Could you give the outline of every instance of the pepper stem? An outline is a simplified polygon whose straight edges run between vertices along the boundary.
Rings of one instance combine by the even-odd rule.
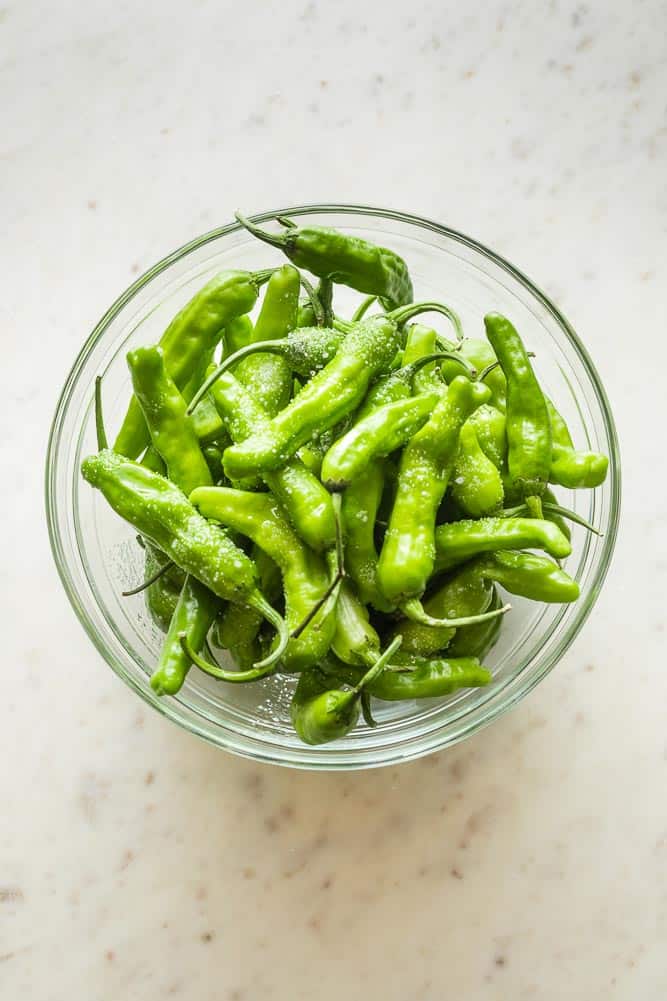
[[[273,234],[262,229],[243,216],[240,212],[236,211],[234,214],[236,219],[240,224],[244,228],[255,237],[272,246],[282,249],[284,249],[288,242],[288,238],[287,234]]]
[[[325,326],[325,312],[319,296],[310,281],[300,274],[300,282],[307,295],[316,320],[317,326]]]
[[[364,299],[358,307],[351,318],[351,323],[359,322],[364,316],[377,299],[377,295],[371,295]]]
[[[219,680],[234,683],[245,683],[254,681],[266,676],[271,670],[254,668],[244,671],[231,671],[225,670],[203,657],[194,650],[185,632],[181,632],[178,637],[183,651],[190,661],[207,674]]]
[[[268,340],[260,342],[256,342],[243,346],[223,360],[211,374],[204,381],[188,405],[186,413],[191,415],[203,397],[225,371],[247,356],[258,352],[278,354],[283,354],[285,350],[284,340]]]
[[[427,312],[436,312],[447,317],[453,325],[459,345],[463,340],[464,336],[461,320],[457,313],[449,307],[441,303],[429,301],[427,302],[409,304],[398,308],[387,314],[388,317],[394,320],[397,324],[401,325],[418,315]]]
[[[161,567],[135,588],[121,592],[122,597],[126,597],[133,596],[147,589],[158,580],[174,566],[174,562],[171,560],[167,560]]]
[[[604,535],[588,521],[576,512],[551,501],[546,501],[542,500],[542,506],[543,512],[555,514],[567,519],[593,533],[600,537]],[[504,509],[500,514],[501,517],[514,517],[525,513],[528,509],[526,504],[522,504],[511,508]]]
[[[366,689],[361,694],[361,709],[365,724],[371,728],[375,728],[377,724],[372,714],[370,699],[370,695]]]
[[[323,326],[330,326],[333,318],[333,281],[327,277],[320,278],[316,292],[317,297],[322,307],[324,316]]]
[[[248,600],[248,604],[257,609],[272,626],[277,630],[278,642],[274,650],[264,659],[254,664],[254,669],[260,670],[260,678],[263,670],[266,674],[281,657],[287,647],[290,637],[286,623],[282,617],[266,600],[260,592],[256,590]]]
[[[393,655],[397,652],[401,645],[403,637],[399,633],[385,650],[378,658],[373,665],[353,688],[350,694],[357,696],[380,675],[390,661]]]
[[[471,380],[474,380],[477,374],[476,369],[468,364],[460,355],[453,351],[443,351],[429,354],[415,360],[404,367],[405,370],[417,371],[427,364],[436,361],[447,359],[452,360],[460,364],[465,370]]]
[[[401,604],[401,610],[407,618],[414,622],[431,627],[437,627],[456,628],[481,623],[505,614],[511,609],[511,605],[507,604],[501,608],[475,615],[455,618],[436,618],[429,615],[424,609],[420,599],[410,599]]]
[[[332,503],[334,512],[335,532],[335,550],[328,553],[328,557],[335,555],[335,570],[331,582],[320,599],[316,602],[305,617],[291,633],[290,638],[297,639],[312,621],[319,612],[327,603],[331,599],[337,600],[341,583],[345,576],[343,539],[341,515],[341,495],[337,493],[332,495]]]
[[[108,441],[104,424],[101,389],[102,385],[102,377],[98,375],[95,380],[95,399],[94,403],[95,409],[95,423],[98,451],[108,450]]]

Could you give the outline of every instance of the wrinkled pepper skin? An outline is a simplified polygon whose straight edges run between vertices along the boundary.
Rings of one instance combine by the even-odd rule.
[[[498,313],[486,314],[484,319],[487,336],[494,350],[507,381],[506,431],[508,446],[507,464],[511,479],[520,489],[524,499],[532,501],[536,499],[535,513],[539,515],[539,499],[549,480],[552,452],[552,433],[546,401],[532,367],[528,354],[518,333],[509,320]]]
[[[475,565],[470,562],[448,578],[424,603],[424,607],[428,614],[436,618],[457,618],[485,613],[490,609],[493,597],[493,588],[491,583],[479,573]],[[390,636],[401,635],[403,639],[402,648],[403,653],[428,657],[445,650],[457,631],[449,626],[430,626],[401,618],[393,627]]]
[[[198,486],[212,484],[211,475],[192,423],[186,414],[187,404],[166,370],[162,348],[157,346],[150,348],[140,348],[130,352],[127,357],[135,393],[148,428],[153,446],[166,464],[169,478],[187,495]]]
[[[300,285],[300,274],[295,268],[287,265],[274,271],[268,282],[260,311],[249,342],[254,343],[266,340],[280,340],[288,335],[296,326]],[[273,416],[286,406],[290,399],[292,387],[292,372],[286,360],[275,354],[259,352],[244,359],[234,368],[234,373],[241,383],[245,385],[269,416]]]
[[[502,478],[500,471],[482,450],[474,426],[468,419],[461,429],[459,447],[453,469],[451,481],[451,493],[454,500],[461,510],[469,517],[478,518],[490,515],[502,508],[504,493]]]
[[[441,572],[464,562],[481,553],[501,550],[531,548],[541,548],[557,559],[562,559],[571,554],[571,544],[558,527],[550,521],[530,518],[490,518],[474,521],[459,521],[438,526],[435,532],[436,557],[434,570]]]
[[[226,473],[232,480],[277,469],[314,436],[334,426],[360,404],[373,377],[379,374],[390,365],[400,345],[400,333],[397,324],[385,317],[369,321],[363,321],[354,327],[345,339],[334,359],[314,376],[288,406],[272,419],[267,427],[226,451],[223,461]]]
[[[506,464],[507,451],[506,424],[505,414],[490,404],[485,404],[476,409],[467,422],[475,429],[480,448],[497,469],[502,471]]]
[[[259,287],[263,278],[244,271],[224,271],[216,276],[194,296],[172,321],[162,336],[159,343],[163,351],[166,368],[178,388],[183,390],[203,358],[215,348],[222,335],[223,327],[233,318],[251,311],[258,297]],[[149,434],[138,401],[133,397],[114,445],[114,451],[132,459],[137,458],[150,442]]]
[[[324,561],[301,542],[282,515],[274,499],[269,494],[254,494],[227,488],[210,487],[197,489],[191,496],[192,502],[206,518],[216,520],[249,538],[271,558],[281,570],[285,595],[285,617],[290,632],[299,627],[310,611],[324,596],[329,586],[329,576]],[[296,639],[291,637],[282,656],[282,668],[288,671],[299,671],[319,661],[330,647],[335,627],[333,603],[327,602]]]
[[[386,404],[376,409],[365,418],[356,422],[350,430],[335,442],[324,457],[321,473],[322,482],[331,491],[343,491],[375,459],[382,458],[406,444],[427,421],[439,399],[441,394],[432,392]]]
[[[385,463],[380,459],[369,464],[366,469],[355,478],[342,495],[341,516],[345,547],[345,570],[355,585],[362,602],[370,604],[379,611],[390,611],[392,607],[384,597],[379,587],[377,573],[379,555],[375,544],[375,524],[385,485]]]
[[[268,233],[237,214],[238,221],[251,233],[265,242],[282,250],[293,263],[317,276],[362,292],[379,296],[389,309],[412,302],[413,295],[412,283],[405,261],[392,251],[334,229],[315,226],[298,227],[292,223],[286,227],[283,233]]]
[[[434,569],[436,551],[434,535],[437,512],[445,492],[458,449],[460,429],[475,408],[488,398],[488,389],[477,383],[472,383],[464,377],[456,377],[440,400],[428,421],[406,446],[401,457],[396,495],[378,566],[378,580],[382,592],[389,602],[396,604],[413,597],[420,598]]]
[[[263,474],[264,481],[280,503],[297,533],[312,549],[319,550],[333,548],[336,540],[336,525],[331,497],[316,475],[309,470],[296,454],[278,470]],[[252,434],[268,426],[270,418],[250,391],[239,382],[231,372],[224,372],[211,388],[212,397],[233,442],[242,442]]]
[[[251,560],[216,526],[205,520],[174,483],[107,449],[84,459],[82,473],[87,482],[100,491],[116,513],[135,527],[138,532],[152,542],[185,572],[192,575],[222,599],[257,607],[274,626],[283,625],[281,618],[267,605],[257,587],[257,571]]]
[[[570,489],[587,488],[594,488],[604,483],[608,470],[608,458],[601,454],[588,451],[576,451],[566,423],[551,401],[547,397],[546,402],[549,415],[552,434],[552,456],[549,477],[550,482]]]
[[[198,652],[202,649],[208,632],[221,606],[220,599],[191,575],[185,581],[173,615],[157,666],[150,679],[151,688],[159,695],[174,695],[181,689],[191,665],[191,661],[182,650],[179,638],[182,632],[186,634],[192,647]]]
[[[462,688],[484,687],[493,679],[491,673],[481,665],[476,657],[445,658],[415,658],[401,667],[396,665],[403,659],[399,654],[393,659],[390,667],[368,685],[368,693],[381,701],[397,701],[444,697]],[[361,675],[360,669],[352,668],[330,659],[322,671],[322,685],[342,684],[355,685]]]
[[[499,584],[509,592],[535,601],[550,603],[571,603],[578,599],[580,592],[578,583],[565,572],[558,564],[547,558],[536,554],[518,551],[499,551],[480,558],[475,564],[478,573],[486,579]]]

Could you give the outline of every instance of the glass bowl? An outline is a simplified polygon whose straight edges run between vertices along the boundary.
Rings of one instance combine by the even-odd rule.
[[[601,538],[573,525],[573,551],[565,566],[581,585],[581,599],[572,605],[545,605],[514,598],[496,646],[485,660],[495,678],[487,688],[460,692],[447,699],[402,703],[375,703],[376,730],[360,725],[346,739],[316,749],[300,743],[289,722],[289,707],[293,681],[277,676],[249,686],[224,685],[193,669],[178,696],[158,700],[147,681],[160,649],[161,635],[145,611],[143,594],[124,599],[119,593],[142,579],[142,555],[133,530],[113,513],[101,495],[82,480],[79,470],[82,458],[94,450],[93,388],[95,375],[102,374],[106,424],[114,435],[132,390],[124,356],[131,347],[155,342],[176,311],[219,269],[230,268],[260,269],[283,262],[282,255],[232,224],[201,236],[159,262],[118,298],[88,337],[65,384],[53,422],[46,464],[46,503],[51,542],[60,576],[78,617],[98,650],[117,674],[158,712],[212,743],[247,757],[303,768],[348,769],[383,765],[409,760],[458,742],[495,719],[522,698],[551,670],[575,638],[593,607],[610,563],[619,520],[620,478],[617,438],[606,394],[584,346],[559,310],[516,268],[472,239],[426,219],[387,210],[361,206],[310,206],[286,208],[261,216],[265,221],[280,213],[315,224],[333,226],[394,249],[408,261],[415,287],[415,300],[440,299],[459,311],[467,336],[481,336],[483,315],[492,309],[509,315],[536,356],[535,365],[543,385],[567,420],[577,446],[603,452],[611,459],[606,483],[594,491],[557,491],[561,501],[594,523],[604,533]],[[336,309],[347,316],[361,296],[342,288],[336,294]]]

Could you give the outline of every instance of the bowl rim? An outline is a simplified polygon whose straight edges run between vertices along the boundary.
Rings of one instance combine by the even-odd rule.
[[[564,314],[524,272],[495,251],[463,232],[418,215],[372,205],[330,202],[320,204],[310,203],[254,213],[248,218],[257,223],[274,220],[278,216],[328,214],[377,217],[428,230],[455,241],[487,258],[515,279],[549,312],[571,344],[589,379],[599,405],[610,448],[610,489],[609,517],[602,550],[591,581],[589,599],[583,602],[564,635],[545,659],[538,672],[523,672],[528,675],[504,700],[479,707],[449,735],[438,729],[422,738],[414,748],[392,747],[391,752],[378,760],[330,760],[323,753],[322,760],[299,761],[294,758],[278,757],[267,749],[256,751],[230,743],[224,736],[220,739],[194,720],[186,718],[173,708],[170,700],[159,700],[128,673],[100,635],[82,602],[69,573],[58,524],[55,479],[58,433],[66,415],[68,403],[81,371],[109,325],[135,296],[155,278],[175,263],[208,244],[243,228],[237,220],[195,237],[163,257],[132,282],[105,311],[85,340],[68,374],[58,399],[50,428],[45,463],[45,501],[49,539],[58,574],[76,615],[93,644],[118,676],[160,714],[213,745],[251,759],[300,769],[334,771],[382,767],[413,760],[453,745],[489,725],[520,701],[551,671],[573,643],[592,611],[610,567],[619,528],[621,504],[621,473],[619,440],[608,396],[587,349]]]

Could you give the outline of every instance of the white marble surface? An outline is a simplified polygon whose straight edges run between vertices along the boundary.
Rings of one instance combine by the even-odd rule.
[[[1,606],[4,670],[0,843],[0,997],[40,1001],[186,998],[190,1001],[320,1000],[381,997],[386,1001],[505,999],[647,1001],[667,997],[667,880],[665,590],[667,565],[664,444],[666,335],[667,10],[663,1],[414,3],[293,2],[269,4],[10,1],[0,12],[0,177],[3,249],[0,312],[3,489]],[[350,775],[314,775],[254,765],[212,749],[149,712],[107,669],[83,633],[61,590],[48,549],[42,505],[42,462],[50,418],[62,382],[85,335],[116,294],[153,261],[197,233],[229,219],[234,206],[253,210],[317,199],[385,204],[441,219],[499,249],[552,293],[581,332],[600,368],[618,417],[625,471],[623,529],[611,575],[591,620],[559,668],[514,712],[461,747],[402,768]]]

